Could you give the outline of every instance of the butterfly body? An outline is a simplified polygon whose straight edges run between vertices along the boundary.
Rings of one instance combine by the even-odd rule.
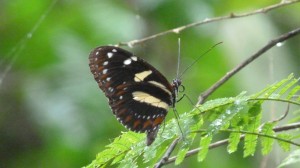
[[[90,69],[101,90],[103,91],[108,99],[111,108],[118,121],[122,123],[128,129],[135,132],[147,132],[147,145],[150,145],[154,140],[160,125],[164,120],[169,107],[174,107],[175,105],[178,88],[181,84],[180,80],[174,80],[171,85],[162,74],[152,66],[142,59],[123,49],[111,46],[102,46],[96,48],[90,53],[89,60]]]

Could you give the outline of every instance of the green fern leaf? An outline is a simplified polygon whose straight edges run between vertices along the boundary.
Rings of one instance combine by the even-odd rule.
[[[145,136],[143,135],[131,132],[125,132],[127,133],[123,133],[120,137],[115,138],[113,142],[105,147],[107,147],[108,148],[103,151],[99,153],[98,153],[96,158],[91,164],[87,166],[88,168],[93,167],[104,167],[114,164],[123,159],[124,159],[125,155],[125,153],[131,150],[132,145],[137,143],[138,142],[139,142],[145,138]]]
[[[296,93],[300,91],[300,86],[298,85],[296,86],[291,90],[286,98],[288,100],[292,99],[296,94]],[[300,101],[299,99],[299,97],[297,101]]]
[[[265,155],[269,154],[271,151],[274,143],[274,139],[266,137],[260,137],[262,148],[262,154]],[[273,128],[275,124],[276,123],[265,123],[263,127],[261,133],[267,135],[271,136],[275,136],[275,131],[274,133]]]
[[[282,95],[287,92],[290,88],[296,84],[298,84],[296,83],[300,80],[294,78],[292,79],[290,79],[289,83],[284,86],[278,93],[280,95]]]
[[[258,129],[260,124],[261,116],[261,107],[259,108],[257,107],[258,105],[256,102],[253,107],[254,108],[250,108],[249,113],[251,119],[248,124],[250,124],[246,127],[247,131],[251,132],[258,133]],[[254,155],[256,149],[257,141],[258,136],[256,135],[251,134],[247,134],[245,135],[244,152],[244,157],[246,157],[250,155]],[[260,112],[258,111],[255,110],[260,110]],[[252,116],[255,115],[257,116]]]
[[[209,150],[209,146],[212,140],[212,136],[205,135],[207,136],[202,137],[200,143],[200,147],[201,149],[198,154],[197,160],[201,162],[202,161],[205,159]]]
[[[240,141],[240,139],[241,133],[231,133],[229,137],[229,144],[227,148],[228,153],[232,153],[236,151],[239,143]]]
[[[276,83],[271,85],[272,86],[268,87],[266,91],[261,95],[260,96],[264,98],[269,98],[275,91],[279,90],[280,87],[282,87],[288,83],[289,83],[289,81],[293,80],[293,76],[294,78],[293,74],[290,74],[287,79],[284,79],[279,82]]]
[[[203,123],[203,121],[202,116],[198,115],[192,116],[187,115],[189,114],[184,114],[180,117],[187,118],[182,122],[180,122],[181,127],[183,132],[185,133],[189,133],[190,134],[184,135],[184,136],[182,140],[181,146],[179,147],[179,151],[176,158],[175,165],[178,165],[183,162],[184,159],[187,152],[190,148],[191,144],[192,145],[195,138],[197,134],[195,133],[190,133],[191,132],[197,132]]]
[[[150,164],[155,164],[155,162],[161,158],[164,154],[167,149],[169,144],[173,141],[178,134],[180,134],[180,131],[178,131],[178,126],[177,128],[178,123],[177,123],[176,119],[171,119],[171,120],[167,122],[166,126],[158,132],[157,136],[153,144],[150,146],[145,147],[143,142],[143,155],[143,159],[144,163],[150,162]],[[186,119],[184,114],[183,114],[181,119]]]
[[[138,168],[137,162],[132,159],[132,158],[124,160],[123,160],[119,166],[117,167],[120,168]]]
[[[240,112],[246,109],[248,111],[246,99],[241,99],[234,101],[234,103],[226,108],[223,112],[223,113],[218,116],[218,118],[213,121],[209,126],[207,130],[208,130],[208,134],[214,134],[218,132],[221,128],[225,129],[231,124],[229,124],[232,119]]]
[[[257,135],[253,135],[247,134],[245,137],[244,151],[244,155],[243,156],[245,157],[252,156],[254,155],[257,142],[257,137],[258,137]]]
[[[252,102],[252,103],[248,112],[249,117],[254,117],[259,116],[257,115],[261,114],[262,109],[261,106],[261,102],[257,101],[258,102]],[[254,119],[256,118],[252,118]]]
[[[285,151],[290,151],[291,146],[289,145],[291,144],[283,141],[277,141],[280,147]],[[283,133],[279,134],[278,133],[277,137],[288,140],[291,140],[292,138],[293,137],[289,134]]]
[[[113,165],[120,162],[122,159],[123,161],[123,159],[125,155],[125,152],[124,154],[120,154],[120,155],[115,157],[111,164],[112,165]]]
[[[183,161],[185,157],[187,152],[188,152],[189,148],[184,148],[180,149],[180,150],[177,155],[176,162],[175,160],[175,165],[178,165],[183,162]]]

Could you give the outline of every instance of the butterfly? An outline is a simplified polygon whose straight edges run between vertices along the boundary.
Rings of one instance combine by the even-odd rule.
[[[169,108],[174,108],[175,106],[179,86],[181,86],[181,79],[174,79],[171,84],[160,72],[147,62],[133,54],[121,48],[112,46],[101,46],[94,49],[89,56],[89,66],[94,78],[105,95],[108,99],[110,108],[111,108],[118,121],[128,129],[135,132],[145,132],[147,135],[147,139],[146,143],[148,146],[152,144],[155,139],[160,126],[167,114]]]

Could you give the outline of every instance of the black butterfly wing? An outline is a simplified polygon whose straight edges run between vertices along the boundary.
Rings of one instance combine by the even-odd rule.
[[[104,92],[109,101],[110,106],[114,114],[121,123],[127,128],[136,132],[145,132],[153,134],[157,131],[158,127],[164,119],[167,113],[168,108],[173,104],[173,98],[175,95],[172,87],[165,77],[151,65],[129,52],[118,47],[106,46],[96,48],[92,51],[89,58],[90,62],[89,65],[94,77],[102,91]],[[156,138],[151,135],[147,135],[151,138]]]

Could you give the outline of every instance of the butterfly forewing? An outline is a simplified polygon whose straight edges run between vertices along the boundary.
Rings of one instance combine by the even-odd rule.
[[[148,132],[152,133],[156,131],[161,123],[164,119],[167,113],[168,107],[174,104],[173,100],[175,95],[173,88],[164,76],[151,65],[129,52],[117,47],[107,46],[103,46],[97,48],[91,52],[89,59],[90,59],[89,65],[94,77],[102,91],[103,91],[108,99],[113,112],[119,121],[127,128],[136,132]]]

